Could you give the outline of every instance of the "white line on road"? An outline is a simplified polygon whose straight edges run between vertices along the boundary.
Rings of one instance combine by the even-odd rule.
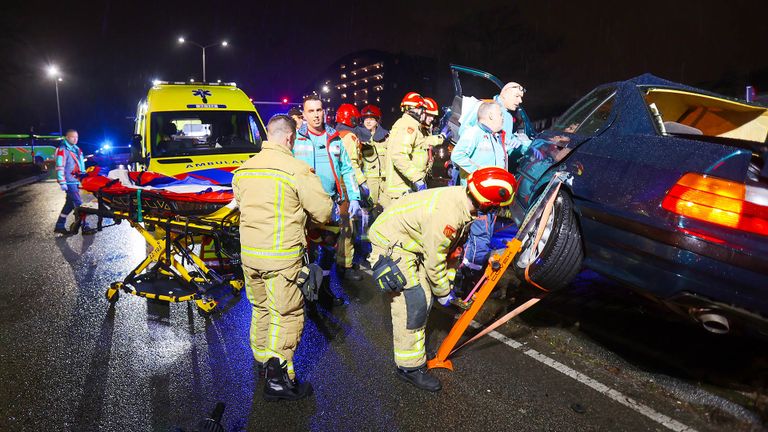
[[[488,335],[513,348],[522,351],[526,355],[601,393],[613,400],[655,421],[673,431],[680,432],[694,432],[696,430],[648,407],[621,393],[551,358],[532,349],[526,349],[523,344],[496,331],[491,331]],[[473,320],[471,324],[473,328],[482,328],[482,325]]]
[[[488,335],[513,348],[521,351],[526,355],[601,393],[613,400],[643,415],[675,432],[697,432],[695,429],[677,421],[645,405],[640,403],[616,390],[609,387],[533,349],[526,349],[525,345],[496,331],[490,331]],[[481,324],[475,321],[471,321],[471,326],[477,329],[483,328]],[[371,275],[370,269],[360,269],[369,275]]]

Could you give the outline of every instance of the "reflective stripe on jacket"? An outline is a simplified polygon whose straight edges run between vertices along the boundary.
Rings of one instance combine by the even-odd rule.
[[[248,267],[261,270],[280,270],[286,268],[300,260],[306,247],[305,229],[308,219],[319,224],[328,223],[333,203],[324,189],[317,175],[313,174],[307,164],[293,157],[286,147],[264,141],[262,150],[234,171],[232,183],[234,194],[240,208],[240,234],[242,261]]]
[[[386,167],[386,155],[387,147],[386,142],[389,132],[380,126],[376,128],[372,137],[368,130],[363,127],[358,126],[355,133],[362,142],[362,168],[366,178],[372,177],[377,178],[384,178]]]
[[[294,144],[293,153],[296,158],[305,162],[313,169],[319,177],[327,193],[334,198],[346,199],[341,194],[341,181],[346,186],[346,190],[350,200],[360,200],[359,190],[351,160],[345,149],[337,132],[332,128],[326,126],[323,134],[319,135],[311,134],[305,122],[298,130]]]
[[[447,255],[453,244],[461,238],[463,231],[474,218],[471,214],[466,195],[466,188],[458,186],[426,190],[406,195],[395,202],[380,215],[370,229],[369,238],[372,243],[385,250],[392,246],[396,247],[399,253],[413,254],[421,257],[432,293],[437,296],[444,296],[451,290],[447,272]]]
[[[78,146],[70,144],[64,139],[61,144],[57,149],[55,155],[56,172],[57,176],[57,182],[61,184],[80,184],[78,174],[85,173],[85,161],[82,152]]]
[[[512,148],[503,146],[499,138],[498,134],[495,134],[482,124],[479,123],[464,130],[452,152],[450,160],[460,167],[461,184],[466,186],[466,180],[467,176],[479,168],[495,166],[505,169],[508,169],[508,157],[512,152]]]
[[[355,177],[358,184],[362,184],[366,181],[366,177],[362,169],[362,159],[360,147],[361,147],[359,139],[353,129],[343,125],[343,128],[340,127],[338,131],[345,149],[350,158],[351,164],[354,171]]]
[[[425,179],[428,163],[428,147],[419,122],[406,112],[393,126],[387,141],[386,172],[386,193],[392,198],[398,197],[412,190],[415,182]]]

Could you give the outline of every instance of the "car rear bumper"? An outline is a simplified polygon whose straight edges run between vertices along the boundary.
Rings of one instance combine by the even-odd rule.
[[[768,322],[768,262],[765,258],[747,254],[683,233],[671,232],[594,212],[587,208],[581,208],[582,214],[581,221],[586,250],[585,265],[607,276],[662,300],[672,301],[676,298],[689,294],[718,303],[728,305],[751,315],[756,314]]]

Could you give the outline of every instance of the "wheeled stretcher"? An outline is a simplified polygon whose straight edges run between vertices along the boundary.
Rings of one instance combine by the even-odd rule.
[[[98,217],[97,230],[126,221],[141,234],[148,246],[148,255],[121,281],[113,282],[106,292],[106,298],[111,303],[118,301],[121,291],[128,294],[169,302],[194,301],[199,313],[206,318],[214,311],[220,299],[227,294],[238,294],[245,284],[240,271],[239,210],[231,202],[232,197],[231,190],[217,191],[212,196],[210,191],[180,194],[164,190],[131,188],[102,176],[94,176],[83,181],[83,188],[93,193],[96,200],[78,208],[76,221],[82,221],[87,215],[94,215]],[[204,238],[214,244],[217,256],[235,271],[231,274],[221,275],[206,265],[196,251]],[[104,223],[107,218],[113,221],[108,224]]]

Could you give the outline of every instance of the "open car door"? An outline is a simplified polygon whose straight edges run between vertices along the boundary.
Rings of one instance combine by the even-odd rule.
[[[478,99],[489,100],[499,93],[504,84],[500,79],[489,73],[481,70],[459,65],[451,64],[450,66],[454,88],[454,97],[451,106],[446,112],[441,121],[441,129],[446,126],[452,131],[454,143],[458,137],[462,108],[462,101],[464,96],[472,96]],[[515,114],[520,121],[518,130],[522,129],[531,139],[536,133],[522,105]]]

